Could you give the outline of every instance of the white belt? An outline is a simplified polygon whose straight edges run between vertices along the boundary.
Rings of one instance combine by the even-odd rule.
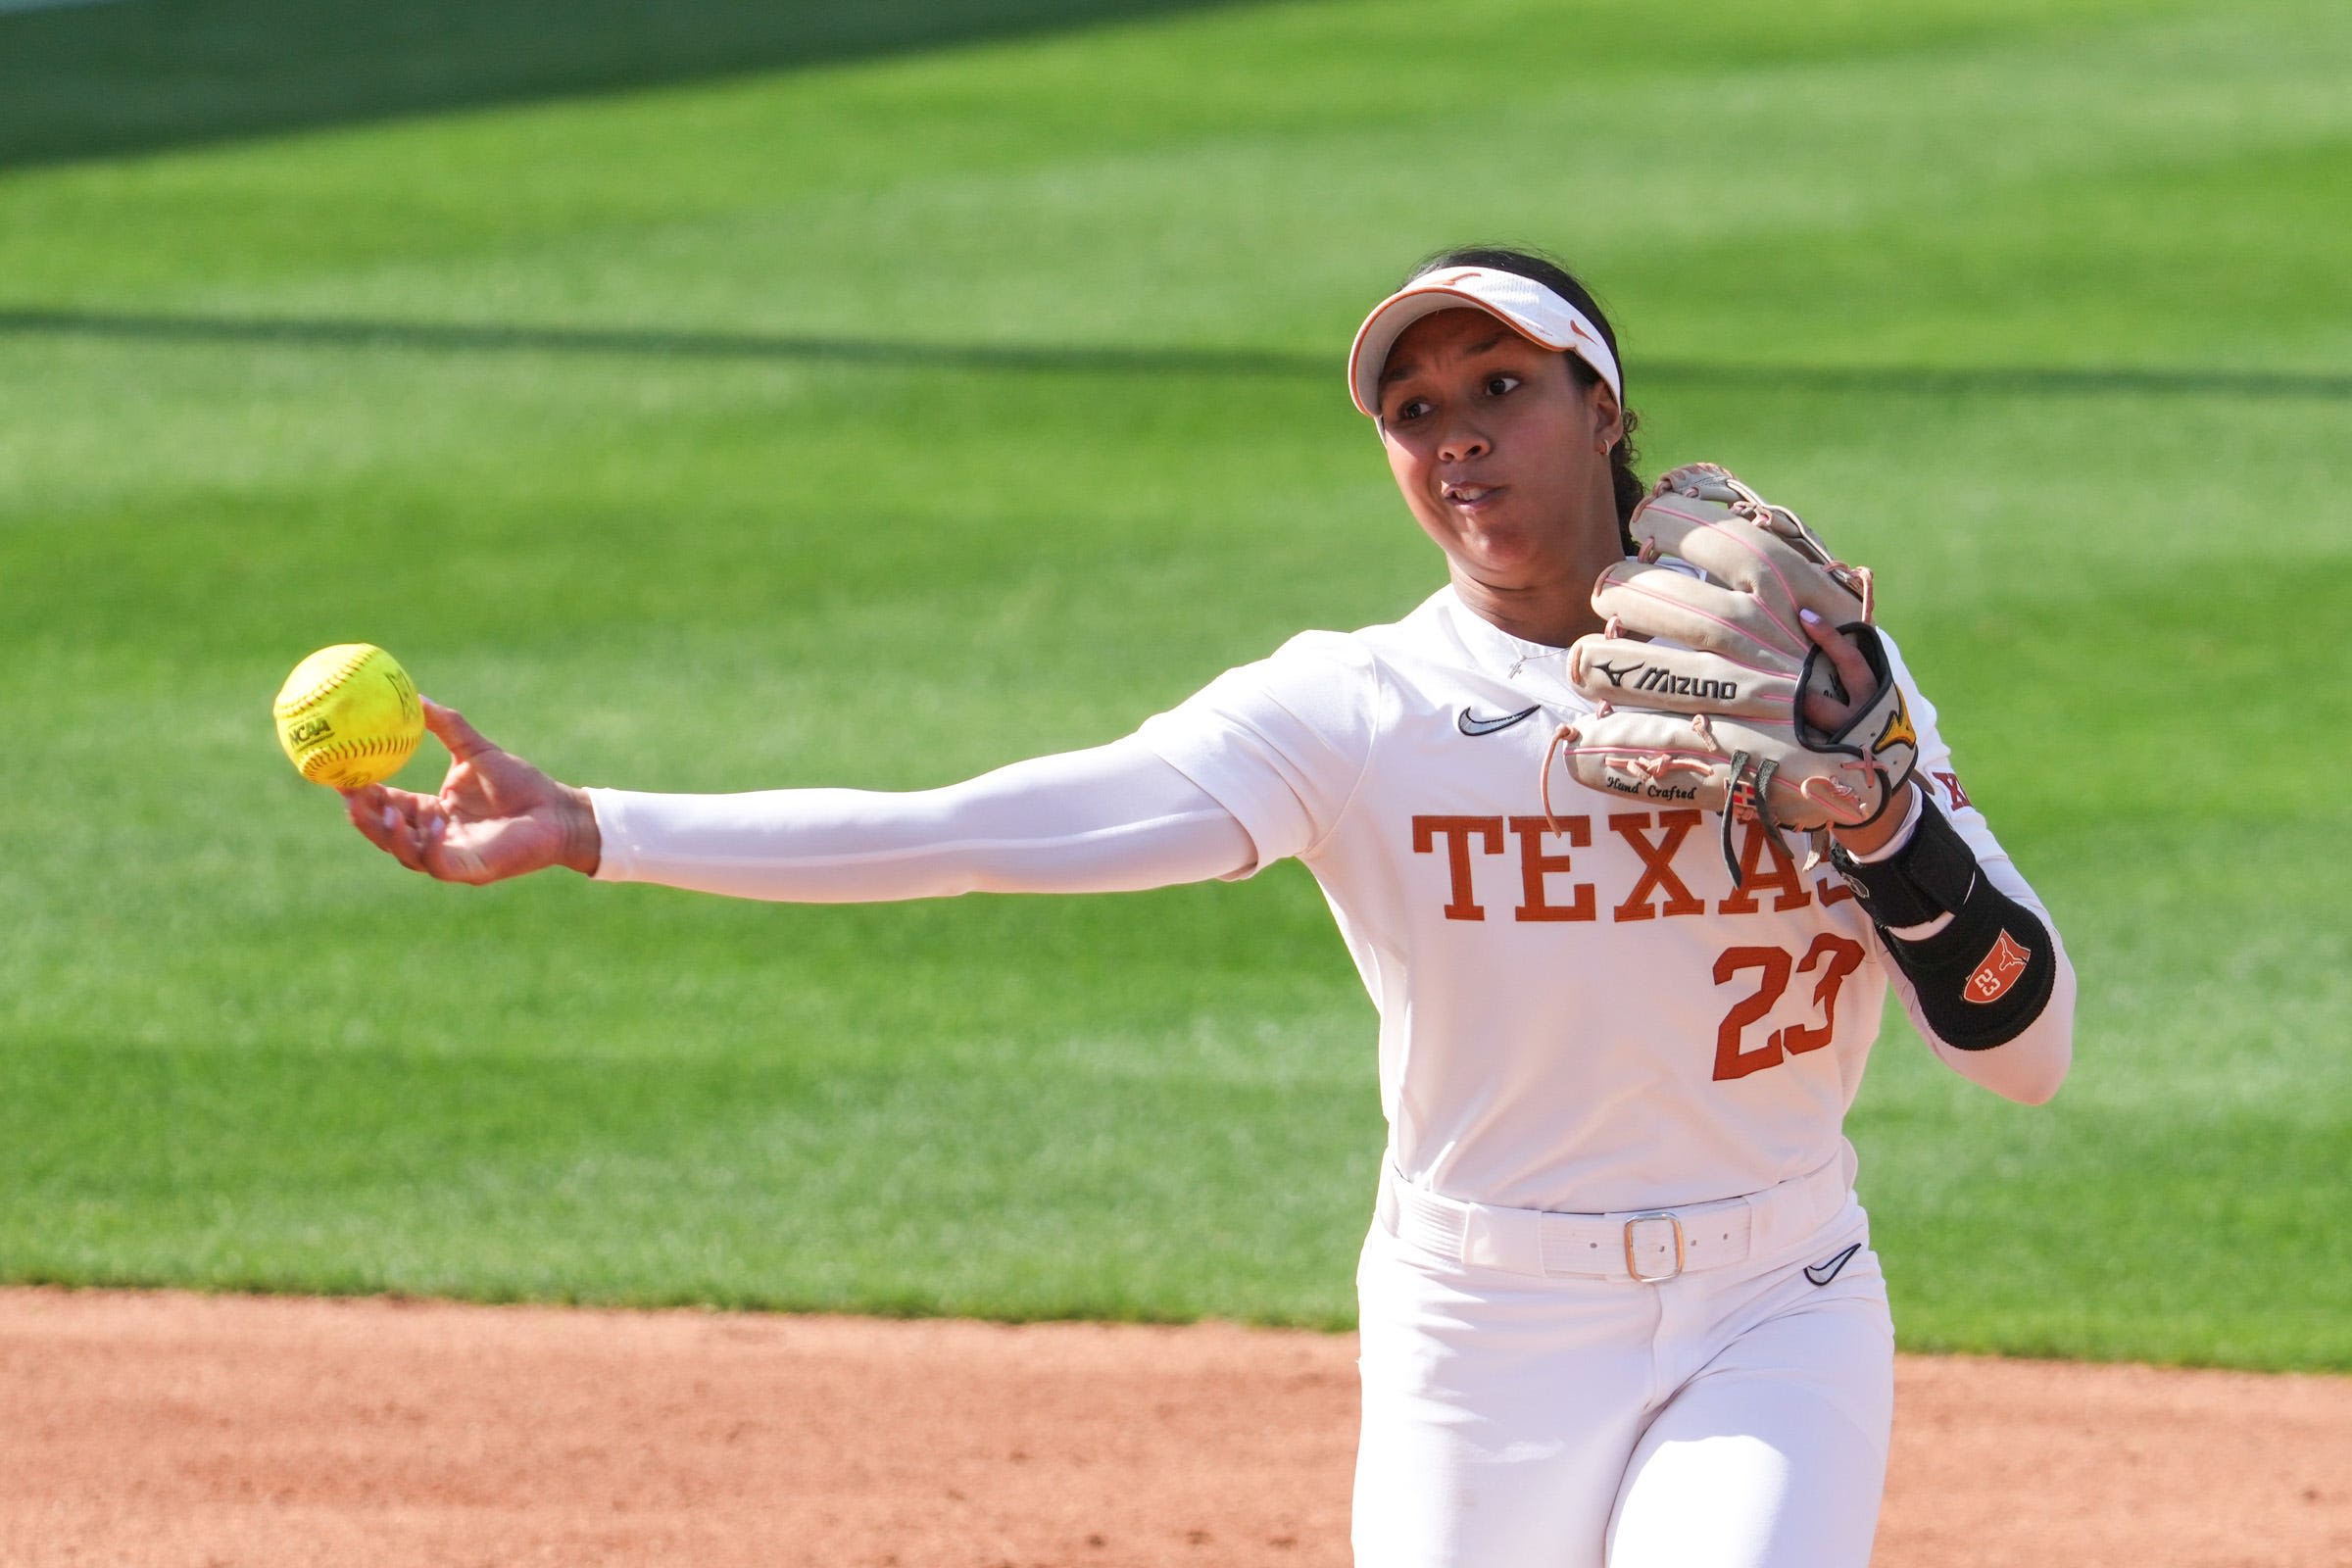
[[[1523,1274],[1658,1282],[1689,1272],[1733,1265],[1799,1241],[1832,1220],[1848,1200],[1850,1178],[1843,1153],[1808,1174],[1744,1197],[1673,1208],[1594,1214],[1519,1209],[1465,1201],[1412,1187],[1386,1164],[1377,1206],[1378,1221],[1392,1236],[1464,1264]]]

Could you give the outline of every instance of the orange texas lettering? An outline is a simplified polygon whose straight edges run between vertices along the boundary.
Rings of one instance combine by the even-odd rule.
[[[1443,857],[1446,896],[1441,911],[1447,920],[1478,922],[1488,919],[1487,900],[1501,896],[1507,884],[1496,878],[1480,888],[1481,863],[1512,855],[1518,875],[1512,917],[1517,922],[1588,922],[1599,919],[1599,901],[1607,898],[1612,924],[1704,913],[1709,906],[1676,863],[1702,815],[1694,808],[1609,813],[1606,828],[1633,851],[1638,867],[1620,886],[1602,889],[1593,880],[1592,860],[1576,854],[1593,847],[1593,822],[1587,814],[1557,817],[1417,813],[1410,818],[1410,846],[1416,856]],[[1854,897],[1838,879],[1826,872],[1808,884],[1786,849],[1758,823],[1745,823],[1739,851],[1744,884],[1715,902],[1716,914],[1740,915],[1762,912],[1761,895],[1769,894],[1771,910],[1785,913],[1818,902],[1826,908]],[[1698,864],[1713,865],[1713,857],[1697,851]],[[1588,880],[1572,880],[1580,866],[1588,872]],[[1517,839],[1515,855],[1506,846],[1506,838]]]

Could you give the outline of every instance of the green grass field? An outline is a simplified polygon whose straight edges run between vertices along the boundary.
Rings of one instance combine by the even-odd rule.
[[[0,629],[10,742],[0,760],[0,1279],[890,1311],[1345,1322],[1380,1143],[1369,1008],[1305,874],[1121,898],[792,909],[550,878],[479,892],[427,885],[369,853],[275,752],[265,709],[286,667],[322,642],[376,640],[492,734],[570,779],[647,788],[914,787],[1113,735],[1298,629],[1391,619],[1441,580],[1341,383],[1348,333],[1416,256],[1463,237],[1532,239],[1588,269],[1619,318],[1648,467],[1707,456],[1745,471],[1880,572],[1883,604],[1996,827],[2056,909],[2083,981],[2075,1077],[2046,1110],[2008,1105],[1946,1072],[1892,1019],[1851,1124],[1908,1348],[2352,1369],[2352,1238],[2337,1220],[2352,1155],[2352,905],[2330,868],[2352,832],[2333,775],[2352,750],[2352,553],[2335,473],[2352,425],[2350,13],[2318,0],[1780,6],[1482,0],[1446,12],[1386,0],[1217,8],[752,74],[22,168],[0,180]],[[0,20],[8,28],[130,25],[133,3]]]

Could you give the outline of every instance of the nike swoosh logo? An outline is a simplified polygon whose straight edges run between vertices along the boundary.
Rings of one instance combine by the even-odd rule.
[[[1859,1250],[1861,1243],[1851,1245],[1822,1264],[1805,1266],[1802,1272],[1811,1284],[1817,1287],[1825,1286],[1833,1280]]]
[[[1540,710],[1540,704],[1506,715],[1492,718],[1474,717],[1468,707],[1462,710],[1457,718],[1457,726],[1462,735],[1475,737],[1494,733],[1508,728],[1528,718]]]

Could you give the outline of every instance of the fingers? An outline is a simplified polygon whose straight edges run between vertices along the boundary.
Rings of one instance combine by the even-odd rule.
[[[464,762],[477,756],[499,750],[466,721],[458,710],[420,697],[426,728],[446,747],[457,761]]]
[[[1870,664],[1858,647],[1831,622],[1810,610],[1800,611],[1800,619],[1809,638],[1828,655],[1841,681],[1849,693],[1868,693],[1876,683]]]
[[[1800,612],[1800,619],[1809,638],[1830,661],[1845,698],[1843,703],[1822,691],[1809,691],[1804,698],[1804,716],[1816,728],[1833,733],[1839,728],[1876,687],[1876,677],[1862,652],[1830,621],[1809,610]]]
[[[438,814],[438,802],[433,798],[374,785],[345,793],[346,811],[354,826],[366,839],[412,870],[425,871],[424,857],[427,817]]]
[[[471,844],[452,835],[452,818],[440,799],[377,786],[344,793],[348,816],[361,834],[407,868],[442,881],[479,885],[504,878]]]
[[[568,804],[568,792],[523,761],[489,742],[456,710],[426,699],[420,701],[427,728],[449,749],[454,761],[439,793],[425,796],[377,784],[344,793],[348,816],[361,835],[408,868],[438,880],[478,885],[502,880],[555,863],[553,850],[564,834],[548,816],[551,798]],[[595,864],[592,827],[588,870]]]

